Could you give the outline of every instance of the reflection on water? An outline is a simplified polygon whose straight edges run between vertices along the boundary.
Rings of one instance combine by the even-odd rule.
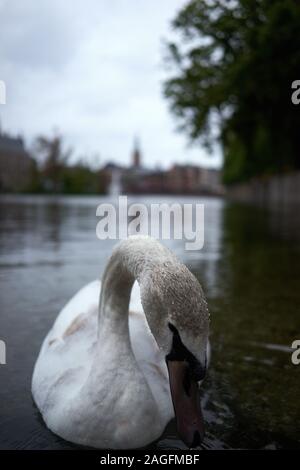
[[[201,251],[184,251],[185,239],[165,242],[189,267],[200,280],[207,294],[212,315],[212,361],[208,377],[203,385],[203,402],[207,430],[203,448],[275,448],[300,447],[299,421],[300,417],[299,387],[300,383],[300,368],[291,364],[289,348],[293,340],[300,337],[300,242],[299,223],[294,214],[280,211],[269,212],[244,206],[233,205],[218,199],[199,199],[181,198],[181,202],[205,202],[205,244]],[[1,298],[0,337],[7,343],[7,366],[0,366],[0,448],[77,448],[52,434],[44,425],[31,399],[30,384],[33,365],[44,337],[62,306],[82,285],[101,275],[115,241],[98,241],[95,235],[97,221],[96,208],[102,201],[111,202],[106,198],[73,198],[13,197],[0,198],[0,278]],[[177,438],[174,423],[170,423],[162,437],[153,447],[163,449],[185,447]],[[143,198],[134,201],[146,203],[179,202],[176,198]]]

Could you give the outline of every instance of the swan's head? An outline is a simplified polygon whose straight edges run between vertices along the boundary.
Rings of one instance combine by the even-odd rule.
[[[194,447],[200,444],[204,434],[204,429],[199,396],[199,384],[204,378],[207,366],[207,354],[209,323],[209,314],[205,298],[200,284],[187,268],[176,260],[171,260],[157,265],[147,276],[146,287],[142,291],[142,299],[151,331],[165,356],[169,374],[170,389],[172,397],[179,435],[188,447]]]

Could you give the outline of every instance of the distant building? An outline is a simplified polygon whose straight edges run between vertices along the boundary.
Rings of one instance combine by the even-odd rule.
[[[142,166],[142,155],[139,147],[139,143],[136,137],[134,144],[134,148],[132,153],[131,162],[131,166],[123,171],[122,176],[122,186],[124,194],[140,194],[145,192],[144,188],[145,186],[145,179],[150,171]]]
[[[210,194],[221,195],[223,192],[223,187],[221,183],[221,174],[220,170],[205,168],[194,165],[174,165],[167,173],[167,185],[169,193],[196,194]]]
[[[167,173],[167,183],[168,189],[170,193],[193,194],[198,194],[201,190],[201,168],[197,166],[189,165],[173,165]]]
[[[162,194],[167,192],[166,177],[166,173],[162,171],[158,170],[140,169],[138,173],[129,169],[128,169],[123,177],[123,189],[126,194]]]
[[[104,172],[107,183],[108,193],[112,195],[121,194],[180,194],[199,195],[203,194],[214,195],[219,195],[223,194],[223,189],[219,170],[205,168],[195,165],[182,165],[176,164],[167,170],[151,170],[143,166],[142,161],[142,155],[136,138],[134,145],[134,149],[131,156],[131,166],[126,168],[109,162],[102,170]]]
[[[33,162],[29,154],[25,149],[23,139],[20,137],[14,138],[0,131],[0,192],[18,192],[26,189],[30,183],[31,173]]]
[[[206,193],[212,193],[220,195],[224,194],[224,187],[221,181],[221,174],[220,170],[216,169],[201,168],[201,187],[203,192]]]
[[[134,148],[132,156],[132,167],[137,169],[141,167],[141,154],[139,146],[139,142],[137,138],[135,140]]]

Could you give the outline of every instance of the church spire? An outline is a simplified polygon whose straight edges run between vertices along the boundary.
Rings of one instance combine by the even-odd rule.
[[[132,156],[132,160],[133,167],[138,168],[140,168],[141,164],[141,154],[140,150],[139,141],[138,137],[136,136],[134,140],[134,148]]]

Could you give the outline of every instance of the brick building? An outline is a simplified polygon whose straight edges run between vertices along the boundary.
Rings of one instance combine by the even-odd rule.
[[[0,132],[0,192],[16,192],[25,190],[28,186],[30,182],[32,165],[32,160],[25,148],[24,145],[23,139],[19,137],[15,138]]]

